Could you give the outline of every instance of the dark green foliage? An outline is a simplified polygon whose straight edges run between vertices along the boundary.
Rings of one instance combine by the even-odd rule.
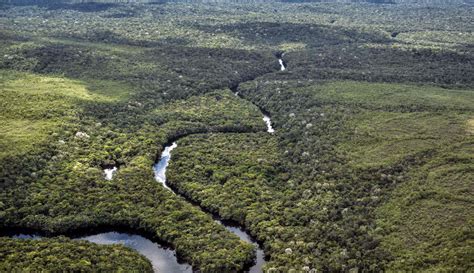
[[[233,220],[243,226],[255,226],[262,220],[269,220],[277,215],[268,215],[269,209],[264,201],[281,197],[276,191],[283,191],[287,186],[276,179],[277,174],[282,171],[276,149],[276,139],[271,137],[267,132],[257,134],[219,134],[190,136],[179,140],[178,147],[173,153],[173,159],[168,172],[169,184],[190,199],[199,203],[208,210],[219,215],[225,220]],[[258,202],[260,206],[251,206]]]
[[[288,172],[287,181],[292,187],[292,193],[272,202],[284,202],[287,213],[279,220],[277,211],[272,213],[282,226],[294,226],[287,236],[265,235],[271,238],[289,238],[280,242],[275,239],[274,248],[267,251],[275,262],[281,265],[280,269],[298,268],[302,262],[296,259],[290,260],[281,248],[291,247],[293,254],[303,258],[307,255],[317,255],[317,261],[307,257],[306,265],[324,270],[344,270],[355,268],[366,270],[376,270],[399,265],[398,261],[392,262],[391,253],[396,255],[404,248],[387,247],[379,242],[386,240],[387,231],[375,224],[385,218],[377,219],[375,209],[383,204],[390,197],[390,193],[398,184],[427,174],[423,167],[428,158],[439,158],[444,155],[433,152],[448,144],[454,150],[453,144],[473,139],[466,129],[467,117],[472,114],[472,92],[459,92],[427,87],[370,84],[349,82],[329,83],[298,80],[273,82],[263,79],[257,84],[244,84],[239,90],[244,96],[248,96],[263,108],[270,112],[280,133],[280,149],[284,151],[283,164]],[[460,243],[452,255],[460,262],[452,263],[442,258],[427,257],[417,260],[417,266],[428,268],[430,262],[436,261],[432,268],[467,268],[461,253],[466,243]],[[404,92],[411,93],[400,101],[395,96],[404,96]],[[299,240],[300,244],[296,251],[291,245]],[[461,208],[455,207],[456,213],[461,213]],[[252,207],[261,207],[263,204],[253,204]],[[468,164],[472,164],[472,159],[466,159]],[[465,176],[464,183],[470,180]],[[443,242],[451,239],[444,237]],[[396,116],[402,118],[397,122]],[[450,99],[444,101],[444,96]]]
[[[390,48],[370,48],[357,46],[345,45],[336,47],[324,47],[312,50],[288,54],[284,58],[290,65],[292,74],[301,79],[336,79],[390,82],[435,83],[441,85],[473,86],[474,60],[472,54],[461,54],[454,52],[442,52],[426,49],[401,50]]]
[[[472,251],[471,217],[472,185],[473,90],[472,7],[437,7],[324,3],[318,4],[197,5],[79,5],[48,7],[27,6],[23,7],[5,6],[0,11],[0,100],[0,229],[29,228],[51,235],[70,234],[85,229],[123,227],[146,234],[175,248],[178,255],[200,272],[239,272],[254,258],[254,247],[233,236],[202,210],[163,188],[153,177],[151,167],[166,143],[178,139],[168,172],[172,187],[207,210],[242,225],[262,243],[269,260],[265,268],[270,272],[315,271],[469,271]],[[75,247],[78,243],[59,238],[40,242],[1,239],[1,256],[13,249],[14,257],[23,257],[34,248]],[[84,264],[78,259],[63,263],[63,268],[94,271],[107,270],[110,264]],[[125,265],[124,271],[146,270],[144,263],[127,263],[132,255],[110,260],[115,269]],[[84,244],[76,257],[113,249]],[[270,113],[276,134],[266,134],[261,112]],[[104,180],[102,167],[113,166],[120,168],[113,180]],[[21,269],[30,268],[40,260],[20,260]],[[12,271],[11,261],[1,258],[0,267]],[[277,58],[283,58],[288,70],[280,72]]]
[[[4,272],[35,271],[60,272],[68,271],[73,272],[107,271],[146,272],[153,272],[150,262],[144,257],[125,247],[116,245],[112,246],[100,246],[92,243],[81,241],[73,241],[64,237],[40,240],[22,239],[20,240],[1,237],[0,242],[0,270]]]
[[[219,130],[226,131],[252,131],[264,128],[256,107],[226,91],[212,93],[198,100],[191,98],[186,101],[178,101],[172,109],[178,113],[185,113],[190,109],[212,103],[206,101],[212,99],[213,111],[192,112],[197,119],[189,120],[186,116],[176,115],[163,118],[159,125],[147,123],[147,119],[142,119],[140,126],[128,118],[129,127],[121,128],[104,120],[80,110],[81,100],[77,102],[78,117],[74,118],[74,122],[65,124],[54,133],[46,137],[48,145],[37,145],[29,153],[11,151],[4,156],[2,165],[1,228],[7,229],[23,227],[51,234],[73,233],[76,229],[123,226],[142,231],[175,247],[179,256],[204,272],[239,271],[252,260],[253,246],[240,241],[214,222],[212,218],[167,191],[152,179],[151,167],[161,146],[169,140],[186,134]],[[64,91],[55,87],[57,101],[73,92],[77,93],[78,98],[87,97],[89,90],[66,81],[67,87]],[[103,179],[102,167],[111,164],[120,166],[120,172],[112,182]],[[25,79],[43,81],[47,78],[43,76],[4,72],[12,82]],[[19,94],[28,93],[29,89],[20,84],[16,85],[5,82],[7,86]],[[148,111],[148,116],[161,115],[161,107]],[[75,132],[86,132],[90,137],[78,137]],[[45,105],[38,104],[38,113],[44,110]],[[242,113],[247,113],[247,119],[241,122]],[[104,106],[115,102],[98,101]],[[20,155],[23,160],[10,163]],[[220,251],[211,256],[207,255],[216,249]],[[140,108],[139,104],[128,105]],[[63,80],[53,78],[53,82]],[[18,164],[27,168],[17,168]],[[232,104],[231,110],[226,104]],[[50,99],[51,104],[57,103]]]
[[[391,41],[388,38],[374,33],[361,32],[355,29],[323,25],[294,23],[270,23],[260,22],[250,23],[246,22],[244,23],[223,25],[217,32],[228,33],[233,36],[237,36],[244,40],[246,44],[266,45],[269,46],[276,44],[287,43],[303,43],[308,47],[334,46],[343,43],[363,43],[372,42],[385,44]],[[197,26],[197,28],[208,32],[215,32],[214,26]]]

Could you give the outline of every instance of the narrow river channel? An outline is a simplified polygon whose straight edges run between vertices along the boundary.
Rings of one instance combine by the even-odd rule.
[[[283,60],[282,59],[278,59],[280,66],[280,71],[285,71],[286,69],[286,67]]]
[[[172,249],[163,247],[159,244],[139,235],[117,232],[107,232],[75,238],[75,240],[83,240],[102,245],[121,244],[135,250],[151,261],[154,272],[167,273],[192,273],[192,267],[186,263],[180,263],[177,261],[176,252]],[[20,234],[22,233],[11,236],[12,238],[21,239],[34,239],[36,240],[44,238],[44,237],[38,235],[24,234]]]
[[[135,250],[150,260],[155,272],[178,273],[193,273],[191,265],[178,262],[175,251],[152,241],[142,236],[134,234],[112,231],[103,233],[93,234],[73,239],[76,240],[85,240],[93,243],[105,245],[116,244],[122,244]],[[251,273],[263,273],[262,268],[265,262],[264,257],[264,253],[255,239],[250,236],[243,228],[222,220],[216,215],[212,215],[213,219],[229,231],[237,236],[242,240],[254,245],[256,249],[256,257],[254,265],[245,272]],[[166,180],[166,170],[169,164],[172,150],[178,146],[176,141],[165,147],[158,162],[153,165],[153,169],[155,180],[163,185],[162,186],[176,195],[180,195],[167,185]],[[112,180],[118,169],[115,165],[103,169],[105,180]],[[45,237],[32,234],[17,233],[9,236],[18,239],[41,239]],[[272,125],[269,115],[264,114],[263,119],[267,127],[267,133],[274,133],[275,131]],[[286,65],[279,55],[278,59],[281,71],[286,70]],[[239,96],[238,85],[231,89]]]
[[[253,273],[262,273],[262,267],[265,261],[264,258],[264,252],[259,246],[257,242],[244,230],[240,227],[230,224],[223,221],[216,215],[212,215],[216,222],[225,227],[229,231],[236,235],[242,240],[249,243],[253,244],[257,249],[256,253],[256,257],[255,264],[246,272]],[[153,167],[154,172],[156,181],[160,183],[167,189],[177,195],[180,195],[167,185],[166,180],[166,170],[168,166],[171,159],[171,151],[179,146],[176,141],[165,147],[161,155],[160,159]]]

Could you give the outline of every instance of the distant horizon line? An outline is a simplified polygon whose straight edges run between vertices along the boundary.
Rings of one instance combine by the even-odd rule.
[[[95,3],[100,4],[137,4],[170,3],[250,3],[325,3],[358,3],[381,4],[408,4],[445,5],[470,5],[474,4],[474,0],[0,0],[0,3],[6,4],[19,5],[52,4],[91,4]]]

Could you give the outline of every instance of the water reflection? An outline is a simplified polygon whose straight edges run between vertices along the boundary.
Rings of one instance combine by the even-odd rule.
[[[282,59],[278,59],[280,65],[280,69],[281,71],[285,71],[286,69],[285,65]]]
[[[266,115],[264,115],[263,119],[267,126],[267,132],[272,133],[276,132],[275,131],[272,126],[270,117]]]
[[[161,247],[158,243],[155,243],[141,236],[115,232],[108,232],[95,235],[87,236],[79,238],[77,239],[88,241],[94,243],[106,245],[113,244],[122,244],[135,250],[149,259],[153,266],[154,272],[164,272],[191,273],[193,268],[188,264],[181,264],[177,262],[176,254],[175,251],[170,249]]]
[[[256,249],[256,257],[255,264],[246,272],[251,273],[259,273],[263,272],[262,268],[265,262],[264,257],[264,253],[262,249],[261,249],[256,241],[252,239],[248,233],[241,228],[237,226],[226,224],[221,221],[217,220],[215,221],[222,225],[226,228],[226,229],[236,235],[242,240],[246,242],[254,245]]]
[[[104,170],[105,179],[108,180],[112,180],[114,174],[117,170],[117,167],[114,166],[113,168],[109,168],[105,169]]]
[[[166,146],[164,150],[161,155],[161,157],[158,163],[156,163],[153,167],[154,174],[155,176],[155,180],[159,182],[167,189],[174,193],[174,191],[166,185],[166,169],[169,164],[169,160],[171,159],[171,151],[177,147],[177,146],[176,142],[173,142],[171,146]]]
[[[216,220],[217,223],[225,227],[229,231],[235,234],[242,240],[251,244],[254,244],[257,250],[256,253],[256,260],[254,265],[250,268],[248,272],[253,273],[261,273],[264,262],[264,252],[259,246],[250,236],[250,235],[241,228],[221,221],[220,220]],[[159,162],[154,165],[153,168],[155,175],[155,179],[159,182],[166,188],[176,194],[173,190],[166,185],[166,168],[168,167],[169,161],[171,158],[171,151],[177,147],[177,143],[175,141],[170,145],[165,147],[161,155]],[[268,116],[264,116],[268,118],[268,122],[264,119],[269,127],[269,132],[275,131],[271,127],[270,121]]]
[[[188,273],[192,273],[192,268],[189,264],[183,263],[178,263],[175,251],[168,248],[165,248],[160,245],[149,240],[139,235],[116,232],[108,232],[73,239],[76,240],[83,240],[102,245],[120,244],[126,246],[135,250],[151,261],[154,272],[165,272]],[[38,240],[44,238],[38,235],[22,234],[12,235],[11,238],[22,239],[33,239]]]

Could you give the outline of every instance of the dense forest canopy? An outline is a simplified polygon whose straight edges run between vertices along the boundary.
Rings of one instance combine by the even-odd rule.
[[[54,1],[10,0],[0,4],[0,228],[0,271],[152,271],[150,260],[125,246],[105,246],[70,238],[106,230],[122,230],[145,237],[175,250],[179,260],[200,272],[246,272],[263,250],[265,272],[349,272],[400,271],[467,272],[473,268],[474,244],[474,186],[474,8],[471,1],[342,1],[222,3],[150,3],[146,1]],[[153,168],[164,149],[176,142],[166,173],[167,188],[154,179]],[[25,232],[44,236],[39,240],[13,238],[9,235]],[[259,245],[239,239],[236,225]],[[112,178],[106,179],[103,169],[117,168]],[[270,120],[274,130],[269,132],[263,115]]]

